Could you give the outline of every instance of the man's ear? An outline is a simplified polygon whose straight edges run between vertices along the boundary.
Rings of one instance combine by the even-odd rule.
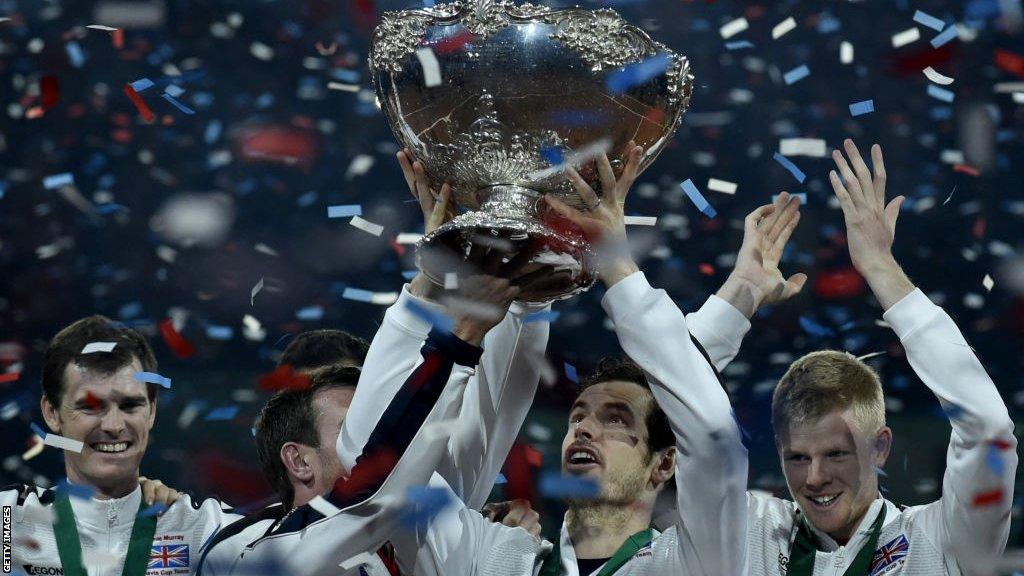
[[[674,446],[662,450],[652,456],[656,463],[651,473],[651,482],[657,488],[667,482],[673,477],[675,470],[675,462],[676,450]]]
[[[290,475],[302,482],[307,482],[313,480],[313,470],[309,463],[304,446],[295,442],[287,442],[281,448],[279,454],[281,460]]]
[[[892,431],[888,426],[884,426],[877,434],[874,439],[875,459],[875,465],[880,468],[884,465],[891,451],[893,439]]]
[[[59,408],[51,403],[48,397],[44,394],[41,398],[40,403],[41,410],[45,421],[51,431],[57,434],[61,434],[61,422],[59,414]]]

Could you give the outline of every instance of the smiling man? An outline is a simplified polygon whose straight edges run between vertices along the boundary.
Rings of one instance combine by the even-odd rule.
[[[1002,573],[990,568],[1007,543],[1017,457],[1013,423],[996,388],[952,319],[909,280],[891,253],[902,196],[885,203],[886,174],[879,146],[872,148],[873,175],[850,139],[844,145],[849,161],[838,150],[832,155],[839,170],[829,176],[843,212],[852,264],[863,275],[884,311],[883,317],[899,338],[909,363],[922,382],[935,394],[953,425],[940,500],[925,505],[900,508],[879,493],[879,474],[889,455],[894,435],[885,423],[885,405],[880,380],[870,367],[846,353],[833,351],[814,352],[794,362],[774,391],[772,412],[778,450],[793,502],[750,493],[748,522],[752,574],[800,576],[842,574],[846,576],[921,576]]]
[[[44,355],[41,408],[50,432],[82,443],[81,451],[65,450],[65,465],[68,481],[91,492],[91,496],[75,497],[76,490],[46,490],[25,486],[0,492],[0,504],[14,506],[12,538],[14,564],[29,573],[84,576],[87,572],[94,576],[141,576],[145,574],[189,574],[202,544],[220,525],[238,518],[212,499],[195,504],[187,494],[158,517],[140,486],[139,469],[156,416],[157,387],[135,378],[138,372],[156,372],[157,364],[152,350],[143,336],[102,316],[91,316],[71,324],[53,338]],[[84,352],[91,343],[105,343],[109,351]]]

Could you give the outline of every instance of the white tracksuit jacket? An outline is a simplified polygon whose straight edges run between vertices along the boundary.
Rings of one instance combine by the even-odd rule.
[[[1002,552],[1008,539],[1015,472],[1018,460],[1012,422],[996,388],[952,319],[939,307],[932,303],[920,290],[913,291],[884,313],[884,318],[903,343],[909,363],[923,383],[934,393],[951,417],[952,430],[940,501],[902,509],[880,497],[872,504],[855,536],[843,547],[825,534],[815,531],[819,544],[814,569],[814,575],[842,575],[867,539],[866,533],[883,506],[886,514],[874,558],[877,566],[869,576],[928,576],[984,573],[986,563]],[[748,503],[750,574],[754,576],[785,576],[798,515],[794,502],[750,492]],[[1003,496],[998,502],[974,506],[975,498],[1001,491]],[[989,464],[990,457],[1003,464]]]
[[[199,550],[218,528],[240,518],[218,501],[209,498],[196,505],[187,493],[171,506],[158,519],[152,546],[147,576],[186,575],[194,571],[199,559]],[[90,576],[120,576],[141,499],[141,487],[124,497],[108,500],[69,498],[79,532],[83,562]],[[12,547],[14,572],[20,570],[30,575],[63,575],[53,529],[53,491],[24,486],[0,492],[0,505],[12,507]]]

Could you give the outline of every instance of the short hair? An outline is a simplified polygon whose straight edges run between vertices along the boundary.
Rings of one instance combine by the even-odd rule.
[[[275,394],[262,408],[255,422],[255,438],[258,457],[266,479],[279,494],[286,505],[291,506],[294,496],[287,469],[280,458],[281,447],[288,442],[294,442],[316,448],[321,448],[317,430],[317,420],[319,416],[314,409],[313,402],[319,392],[332,389],[356,386],[360,372],[358,368],[336,364],[319,368],[310,374],[311,384],[308,388],[283,390]]]
[[[368,341],[340,330],[330,329],[305,331],[293,338],[284,351],[278,364],[291,366],[295,372],[306,372],[329,365],[344,363],[360,366],[364,363],[369,347]]]
[[[623,381],[636,384],[650,392],[650,385],[642,368],[630,360],[612,357],[606,357],[600,360],[594,372],[583,380],[580,387],[580,393],[592,386],[610,381]],[[645,416],[645,422],[648,435],[647,443],[651,454],[674,445],[675,440],[666,415],[652,395],[650,409]]]
[[[885,426],[885,402],[880,380],[876,372],[869,366],[848,353],[832,350],[811,352],[793,362],[774,390],[772,401],[772,425],[776,432],[790,423],[814,422],[833,412],[851,409],[856,423],[866,434],[873,434]]]
[[[42,387],[45,397],[56,407],[60,406],[64,392],[63,374],[70,363],[106,374],[110,374],[129,364],[137,358],[143,371],[154,372],[158,369],[153,350],[145,337],[137,331],[115,322],[103,315],[93,315],[79,320],[64,328],[51,339],[44,353],[42,372]],[[110,352],[81,353],[86,345],[94,342],[112,342],[117,344]],[[147,394],[151,403],[156,395],[158,387],[154,384],[147,384]]]

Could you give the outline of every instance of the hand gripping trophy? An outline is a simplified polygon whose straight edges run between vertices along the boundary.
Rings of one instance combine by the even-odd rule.
[[[385,13],[375,32],[370,52],[370,66],[379,103],[398,141],[422,162],[431,181],[453,186],[453,199],[463,213],[423,238],[416,254],[420,267],[431,280],[442,285],[447,274],[471,274],[467,261],[476,246],[499,247],[509,259],[526,256],[529,276],[541,280],[522,286],[519,301],[540,302],[572,296],[593,284],[592,250],[580,231],[543,208],[540,198],[548,193],[579,209],[586,207],[565,174],[565,166],[579,166],[607,151],[617,176],[622,172],[626,143],[633,141],[644,149],[641,170],[649,166],[671,138],[689,104],[693,83],[687,59],[670,51],[611,10],[557,9],[506,0],[457,0],[432,7]],[[601,194],[597,173],[580,170],[593,189]]]

